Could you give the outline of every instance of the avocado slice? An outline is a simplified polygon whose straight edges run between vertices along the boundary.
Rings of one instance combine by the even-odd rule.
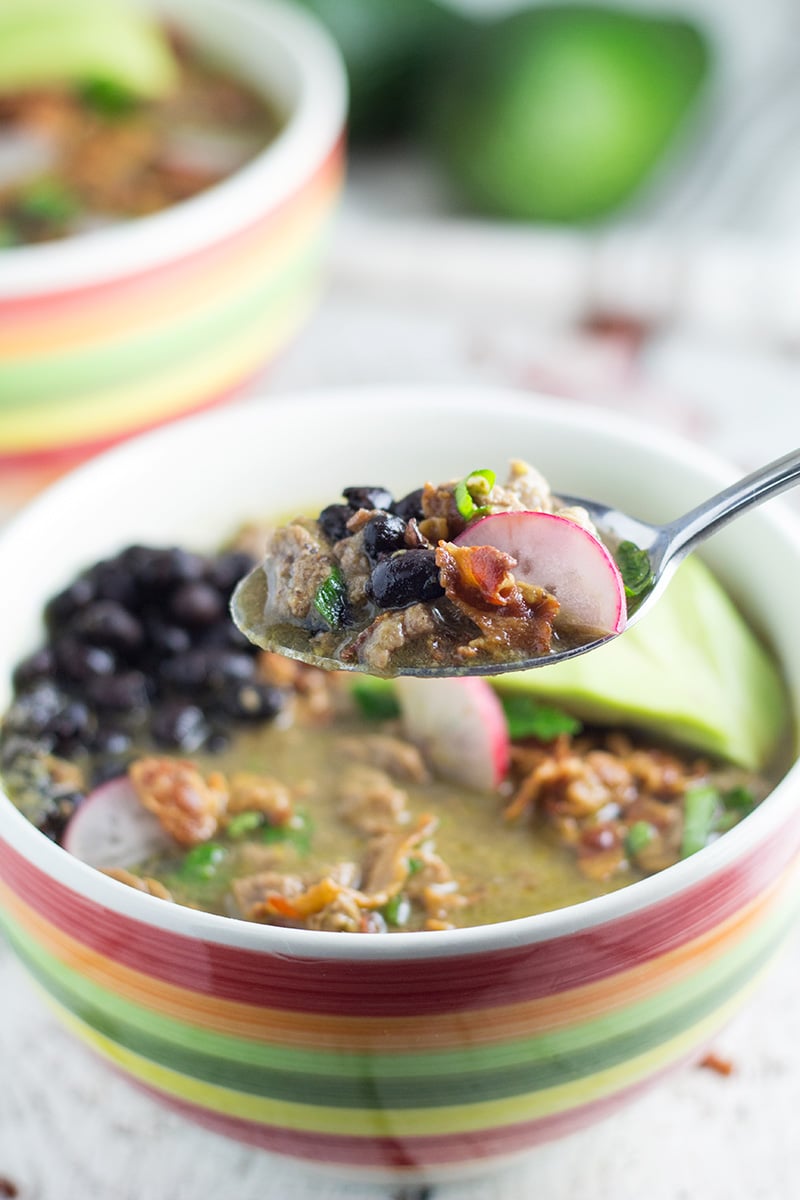
[[[683,563],[663,596],[635,627],[600,649],[553,666],[504,676],[496,683],[500,691],[523,691],[559,704],[586,721],[605,725],[622,724],[639,728],[717,756],[751,770],[762,770],[774,755],[788,724],[789,702],[776,665],[709,570],[694,556]]]
[[[9,0],[3,0],[0,10],[0,93],[32,87],[76,84],[101,79],[142,98],[156,98],[171,91],[177,81],[177,65],[164,33],[143,8],[112,0]]]
[[[530,8],[478,26],[453,49],[450,62],[431,101],[428,125],[431,139],[460,196],[476,210],[514,219],[565,222],[590,221],[614,211],[644,183],[695,111],[711,62],[711,50],[701,29],[686,20],[603,7],[569,3]]]

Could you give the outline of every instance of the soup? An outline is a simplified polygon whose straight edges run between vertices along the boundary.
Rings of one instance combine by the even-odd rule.
[[[89,80],[79,86],[38,87],[0,94],[0,150],[7,169],[0,175],[0,247],[52,241],[121,220],[152,214],[203,191],[239,169],[273,140],[281,128],[281,116],[256,90],[230,74],[175,33],[169,35],[177,65],[177,83],[170,93],[158,99],[142,99],[107,80]]]
[[[259,650],[244,639],[227,616],[228,597],[260,552],[241,544],[210,557],[179,548],[134,546],[88,568],[46,606],[47,641],[16,668],[14,699],[0,729],[0,768],[9,797],[49,838],[121,882],[163,899],[240,919],[292,927],[366,933],[444,929],[507,920],[589,899],[663,869],[714,840],[746,816],[768,791],[767,777],[628,729],[591,727],[567,711],[518,692],[502,698],[481,678],[385,681],[320,670]]]

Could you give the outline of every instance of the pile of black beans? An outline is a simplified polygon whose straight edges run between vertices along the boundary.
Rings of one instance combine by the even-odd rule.
[[[424,544],[409,546],[407,535],[409,522],[423,518],[421,487],[396,502],[387,488],[363,486],[343,489],[345,503],[328,505],[319,515],[318,522],[327,539],[334,543],[350,535],[346,523],[358,509],[375,510],[375,515],[364,527],[363,548],[373,568],[367,590],[375,605],[382,609],[399,609],[420,601],[431,601],[444,595],[435,561],[435,551]]]
[[[47,834],[57,839],[82,794],[46,770],[47,755],[91,764],[90,787],[125,771],[136,743],[152,743],[168,752],[221,751],[237,725],[271,718],[281,709],[283,693],[257,679],[256,649],[235,629],[227,607],[236,582],[254,565],[249,555],[235,550],[208,557],[178,547],[162,548],[136,545],[90,567],[50,600],[45,611],[46,639],[42,647],[15,668],[13,700],[0,729],[0,772],[21,809]]]

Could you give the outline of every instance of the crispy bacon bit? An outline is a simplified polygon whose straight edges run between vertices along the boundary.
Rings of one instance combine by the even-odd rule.
[[[714,1052],[709,1052],[698,1063],[699,1067],[706,1069],[711,1070],[724,1077],[730,1077],[734,1072],[734,1064],[729,1060],[720,1056]]]
[[[141,877],[123,868],[110,868],[102,871],[105,875],[133,888],[169,902],[173,902],[173,897],[167,888],[159,881],[151,877]]]
[[[141,803],[157,817],[165,831],[181,845],[190,847],[209,840],[216,832],[219,820],[226,808],[228,796],[225,778],[216,771],[205,780],[198,769],[190,761],[163,757],[147,757],[130,764],[128,775]]]
[[[230,779],[230,791],[226,813],[230,815],[252,811],[262,813],[271,826],[286,825],[293,815],[293,804],[289,789],[276,779],[247,772],[235,772]]]
[[[511,570],[516,564],[513,557],[491,546],[462,547],[441,541],[436,551],[436,561],[447,598],[479,628],[480,636],[470,641],[464,649],[465,656],[474,655],[480,650],[498,657],[504,657],[516,650],[539,656],[550,652],[554,621],[559,609],[558,600],[544,589],[516,581]]]
[[[416,827],[409,833],[387,833],[373,838],[369,847],[364,869],[363,891],[378,906],[384,904],[404,886],[410,871],[410,860],[417,849],[434,834],[438,824],[438,819],[427,813],[419,817]]]

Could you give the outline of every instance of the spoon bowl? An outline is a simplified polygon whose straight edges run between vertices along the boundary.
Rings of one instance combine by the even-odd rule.
[[[560,503],[582,507],[588,512],[603,542],[617,558],[621,548],[629,547],[650,570],[645,569],[635,589],[629,589],[626,622],[620,631],[571,643],[536,656],[515,656],[499,661],[482,659],[453,664],[423,663],[412,661],[394,664],[388,676],[410,675],[422,677],[488,676],[554,665],[603,646],[636,623],[664,591],[675,570],[689,552],[735,518],[800,481],[800,447],[758,469],[666,525],[650,524],[622,511],[586,498],[558,493]],[[345,670],[376,674],[360,661],[345,661],[319,650],[315,632],[298,625],[286,623],[265,624],[268,596],[267,573],[262,563],[240,582],[231,599],[231,614],[236,625],[247,638],[259,647],[328,670]]]

